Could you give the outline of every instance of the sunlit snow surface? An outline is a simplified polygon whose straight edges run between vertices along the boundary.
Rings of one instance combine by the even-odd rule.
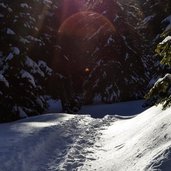
[[[157,170],[161,169],[165,171],[171,171],[171,157],[170,153],[171,145],[171,108],[164,111],[161,110],[161,106],[153,107],[134,117],[123,117],[107,116],[101,119],[95,119],[87,115],[50,114],[31,118],[11,123],[0,125],[0,171],[84,171],[146,171]]]

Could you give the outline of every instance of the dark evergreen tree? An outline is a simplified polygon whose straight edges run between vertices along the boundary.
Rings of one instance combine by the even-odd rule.
[[[170,0],[161,1],[145,0],[138,2],[134,0],[127,2],[124,0],[97,0],[93,1],[85,0],[76,1],[60,0],[20,0],[14,1],[6,0],[2,0],[0,4],[0,86],[0,101],[1,121],[17,119],[22,116],[38,114],[42,112],[47,106],[46,99],[47,95],[57,99],[61,99],[64,111],[72,113],[79,109],[82,102],[91,103],[97,98],[106,103],[141,98],[146,88],[145,86],[151,77],[155,78],[160,77],[159,73],[169,72],[170,66],[161,64],[154,57],[153,46],[163,39],[158,35],[164,32],[169,36],[170,18]],[[61,26],[66,20],[70,16],[81,11],[90,11],[104,19],[111,27],[114,31],[108,31],[103,34],[101,33],[95,38],[91,36],[85,39],[65,37],[62,43],[59,31]],[[144,17],[143,23],[139,21]],[[91,23],[87,24],[87,30]],[[167,61],[163,58],[164,63]],[[160,15],[157,11],[161,11]]]
[[[147,58],[143,58],[143,40],[142,38],[135,29],[135,22],[131,24],[133,17],[133,13],[129,18],[127,11],[124,11],[124,7],[123,3],[116,1],[110,0],[105,1],[88,1],[87,5],[89,9],[94,10],[102,14],[108,18],[112,22],[116,29],[116,35],[109,35],[102,47],[97,54],[101,54],[99,58],[97,58],[95,66],[92,70],[84,84],[84,89],[85,103],[92,103],[94,98],[102,101],[106,103],[112,103],[118,101],[123,101],[133,99],[137,99],[142,98],[145,90],[145,85],[149,79],[149,75],[147,71],[147,66],[148,62],[149,62]]]
[[[144,0],[139,2],[140,8],[143,14],[144,18],[141,22],[140,21],[137,28],[143,37],[145,41],[145,46],[144,53],[145,55],[148,59],[148,63],[146,63],[148,66],[148,70],[150,73],[151,80],[149,83],[148,88],[151,88],[156,80],[161,77],[166,73],[169,72],[169,68],[167,66],[160,63],[160,58],[156,58],[156,55],[155,50],[158,43],[162,41],[163,38],[160,36],[165,30],[169,24],[169,20],[167,18],[171,13],[171,2],[168,0],[163,0],[165,1],[159,0],[156,1],[152,0]]]
[[[13,120],[30,115],[34,115],[42,113],[47,106],[47,95],[57,99],[61,98],[64,110],[72,112],[72,108],[75,112],[74,106],[77,104],[77,100],[73,100],[76,96],[72,91],[70,84],[69,78],[62,76],[63,73],[59,74],[57,69],[53,66],[54,60],[56,54],[57,40],[57,33],[59,24],[58,11],[58,7],[59,1],[55,1],[47,0],[49,1],[28,0],[18,0],[14,2],[9,0],[5,0],[0,3],[0,45],[1,43],[0,50],[0,85],[1,91],[0,96],[0,122]],[[68,91],[60,88],[65,84]],[[49,66],[53,67],[53,71]]]
[[[0,38],[0,42],[1,46],[0,48],[1,60],[0,64],[1,74],[1,83],[0,112],[0,120],[1,122],[13,120],[30,115],[34,115],[39,114],[46,108],[47,104],[45,98],[46,92],[44,88],[46,79],[52,74],[52,70],[48,67],[46,63],[36,56],[30,56],[33,46],[43,47],[44,43],[39,36],[38,19],[38,13],[35,14],[35,7],[41,7],[40,1],[29,1],[27,2],[18,0],[14,2],[12,1],[3,1],[0,5],[1,13]]]

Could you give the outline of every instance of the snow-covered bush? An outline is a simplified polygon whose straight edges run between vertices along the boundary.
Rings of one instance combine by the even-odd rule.
[[[171,66],[171,36],[167,36],[161,43],[159,43],[156,49],[156,53],[161,57],[161,63],[165,65]]]
[[[161,103],[163,104],[163,108],[165,108],[171,104],[171,74],[167,74],[162,78],[158,79],[154,85],[150,90],[145,97],[146,97],[147,100],[147,104],[152,105]]]
[[[165,108],[171,105],[171,74],[169,73],[163,77],[158,79],[156,83],[154,85],[146,95],[145,97],[147,100],[146,104],[148,105],[152,105],[161,103],[163,104],[163,108]],[[171,36],[167,36],[161,43],[159,43],[156,49],[156,53],[160,56],[161,60],[161,63],[168,66],[170,69],[171,65]]]

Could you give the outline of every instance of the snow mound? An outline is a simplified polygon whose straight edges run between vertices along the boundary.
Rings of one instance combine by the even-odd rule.
[[[137,171],[142,170],[146,171],[159,170],[169,171],[171,168],[171,119],[170,121],[171,113],[171,108],[164,111],[160,110],[163,108],[160,106],[158,107],[153,107],[149,109],[135,117],[127,120],[123,119],[116,121],[112,124],[106,130],[102,131],[101,139],[96,143],[100,144],[98,149],[94,152],[97,157],[95,161],[91,162],[91,161],[87,162],[79,171],[85,171],[94,170],[95,168],[99,171]]]
[[[0,170],[7,171],[19,171],[17,170],[27,171],[92,171],[96,170],[101,171],[144,171],[160,170],[169,171],[171,167],[171,118],[171,107],[164,111],[163,112],[161,106],[153,107],[136,116],[132,117],[106,116],[101,119],[96,119],[92,118],[88,115],[51,114],[42,115],[7,124],[0,124]]]

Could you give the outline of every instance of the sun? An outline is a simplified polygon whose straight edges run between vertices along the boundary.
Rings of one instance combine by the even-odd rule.
[[[89,71],[91,70],[87,67],[83,70],[87,73],[91,72]]]

